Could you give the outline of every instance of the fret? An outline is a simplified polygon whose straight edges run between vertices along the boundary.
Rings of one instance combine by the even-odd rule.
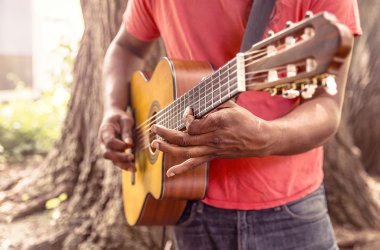
[[[193,115],[197,118],[199,118],[241,91],[239,88],[237,76],[237,69],[236,59],[233,59],[214,72],[213,74],[201,80],[200,83],[178,98],[164,109],[160,111],[156,122],[172,129],[181,129],[184,127],[183,120],[183,113],[187,107],[191,107],[193,111]]]
[[[197,104],[197,114],[198,112],[197,116],[200,116],[201,108],[201,89],[200,91],[201,85],[199,85],[197,86],[198,98],[196,102]]]
[[[221,80],[221,93],[222,97],[221,102],[222,103],[226,100],[226,96],[228,96],[228,84],[227,79],[228,75],[228,71],[225,70],[225,69],[227,66],[227,64],[222,67]]]
[[[207,78],[206,78],[201,85],[202,98],[201,103],[202,103],[202,107],[201,109],[202,111],[206,109],[207,108],[206,101],[206,97],[207,93],[206,89],[207,83]]]
[[[166,107],[165,109],[163,109],[156,113],[156,123],[162,125],[166,127],[167,125],[167,115],[165,111],[166,111]]]
[[[211,75],[211,81],[210,86],[211,84],[211,106],[214,106],[214,75],[215,74]]]
[[[221,84],[222,86],[221,81],[221,72],[222,71],[218,70],[218,82],[219,98],[219,104],[223,103],[222,102],[222,93]]]
[[[230,75],[229,68],[230,70],[230,65],[231,64],[227,63],[227,85],[228,93],[228,97],[231,97],[230,88]]]
[[[183,104],[184,104],[183,101],[183,97],[182,95],[179,99],[178,110],[178,115],[177,124],[176,126],[177,128],[179,124],[182,123],[182,119],[184,111]]]
[[[237,86],[235,83],[236,79],[235,80],[236,69],[236,65],[234,65],[234,61],[233,60],[229,62],[229,82],[230,96],[232,96],[236,94],[237,92],[235,91]]]

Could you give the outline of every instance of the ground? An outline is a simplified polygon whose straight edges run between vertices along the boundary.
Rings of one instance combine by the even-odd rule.
[[[29,161],[7,164],[0,164],[0,250],[53,250],[60,249],[60,242],[64,229],[60,226],[59,222],[53,219],[52,210],[46,210],[35,213],[13,221],[9,223],[8,213],[3,211],[9,211],[9,207],[15,207],[23,205],[6,199],[16,190],[24,186],[19,184],[23,182],[26,183],[27,179],[35,174],[41,161],[39,160],[27,160]],[[336,226],[335,229],[339,245],[341,249],[347,249],[376,250],[380,249],[380,232],[372,231],[357,231],[350,229]]]

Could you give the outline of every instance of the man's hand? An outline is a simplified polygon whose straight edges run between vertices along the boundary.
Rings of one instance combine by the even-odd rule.
[[[195,119],[190,109],[185,110],[184,121],[186,128],[186,132],[168,129],[159,125],[154,125],[151,130],[163,138],[166,141],[158,140],[154,140],[151,146],[165,153],[182,157],[188,160],[180,164],[172,167],[167,171],[167,175],[171,176],[182,173],[214,158],[230,158],[253,157],[260,157],[268,154],[272,142],[270,137],[267,132],[267,122],[255,116],[247,110],[239,106],[233,102],[229,101],[221,106],[215,111],[200,119]]]
[[[101,124],[99,131],[99,138],[101,145],[103,156],[104,158],[112,161],[114,165],[119,167],[124,170],[135,171],[135,166],[133,162],[134,157],[130,150],[133,145],[132,134],[132,130],[134,122],[130,111],[126,112],[119,110],[114,110],[108,115],[106,114]]]

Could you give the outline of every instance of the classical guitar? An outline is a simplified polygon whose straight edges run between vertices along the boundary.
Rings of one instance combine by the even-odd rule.
[[[152,124],[160,124],[171,129],[180,130],[184,129],[182,115],[186,107],[192,107],[195,117],[199,118],[245,90],[265,91],[272,95],[281,95],[285,98],[311,98],[316,88],[323,87],[331,94],[336,94],[336,85],[334,77],[350,52],[353,37],[349,29],[337,21],[335,17],[328,13],[321,13],[294,24],[290,23],[287,28],[276,34],[271,33],[267,38],[253,46],[246,53],[239,53],[222,67],[214,71],[207,62],[176,61],[165,58],[160,61],[149,80],[142,72],[136,72],[131,79],[131,107],[135,116],[135,146],[133,150],[135,155],[136,173],[123,171],[122,176],[123,201],[127,220],[130,225],[162,225],[175,224],[184,210],[187,200],[198,200],[204,198],[207,187],[208,166],[205,164],[183,174],[168,178],[164,175],[170,167],[185,160],[177,156],[167,155],[150,147],[150,143],[157,137],[149,130]]]

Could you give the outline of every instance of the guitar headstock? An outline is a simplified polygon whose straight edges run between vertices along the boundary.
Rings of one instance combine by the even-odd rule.
[[[237,60],[244,61],[244,78],[247,90],[257,90],[266,91],[273,95],[279,94],[287,98],[294,98],[300,95],[304,98],[311,98],[317,87],[323,86],[329,94],[336,94],[336,89],[335,76],[351,50],[353,37],[351,31],[344,25],[338,22],[335,16],[329,13],[324,12],[314,16],[309,12],[304,20],[298,23],[294,23],[288,22],[286,28],[276,34],[270,31],[267,38],[256,44],[249,51],[237,54]]]

